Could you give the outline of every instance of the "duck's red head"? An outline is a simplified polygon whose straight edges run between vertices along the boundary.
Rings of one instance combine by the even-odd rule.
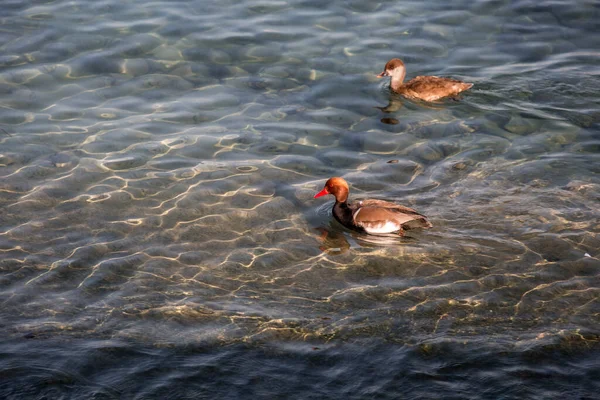
[[[348,199],[349,188],[347,182],[343,178],[339,177],[333,177],[328,180],[322,190],[313,197],[316,198],[330,194],[335,196],[337,202],[344,202]]]

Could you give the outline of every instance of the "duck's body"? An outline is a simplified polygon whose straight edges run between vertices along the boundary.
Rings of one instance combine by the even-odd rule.
[[[458,80],[433,76],[419,76],[405,83],[404,82],[406,71],[404,64],[400,59],[392,59],[386,65],[383,72],[377,76],[380,77],[391,76],[390,86],[393,91],[411,99],[418,99],[426,101],[434,101],[445,97],[454,96],[463,91],[472,87],[473,83],[466,83]]]
[[[336,201],[333,208],[333,216],[343,225],[352,229],[370,234],[379,234],[396,233],[402,236],[405,229],[410,229],[418,227],[427,228],[433,227],[425,216],[419,213],[413,209],[382,200],[362,200],[351,204],[347,202],[349,190],[347,183],[343,178],[335,177],[328,180],[323,190],[314,196],[315,198],[329,194],[335,195]]]

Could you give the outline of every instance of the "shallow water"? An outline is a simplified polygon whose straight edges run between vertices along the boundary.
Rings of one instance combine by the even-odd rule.
[[[7,1],[0,10],[0,309],[0,396],[4,398],[505,398],[595,398],[600,390],[600,213],[600,56],[599,5],[593,1],[364,2],[268,1],[229,2]],[[343,176],[351,183],[351,196],[396,200],[429,216],[435,229],[410,232],[405,238],[364,236],[347,231],[331,218],[332,199],[312,199],[329,176]],[[392,56],[405,59],[409,78],[422,74],[449,76],[476,84],[458,99],[429,104],[410,102],[391,94],[384,81],[374,78]]]

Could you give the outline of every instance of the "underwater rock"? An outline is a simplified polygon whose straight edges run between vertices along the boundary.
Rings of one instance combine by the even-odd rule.
[[[520,116],[514,116],[503,126],[506,130],[512,133],[520,135],[526,135],[534,132],[538,130],[541,124],[541,122],[537,120],[526,119]]]

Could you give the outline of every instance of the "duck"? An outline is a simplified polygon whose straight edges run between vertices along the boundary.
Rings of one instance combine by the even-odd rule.
[[[316,198],[327,195],[332,195],[336,198],[333,208],[333,215],[336,220],[346,227],[359,232],[375,235],[394,233],[404,237],[405,230],[415,228],[429,228],[433,226],[425,216],[414,209],[383,200],[370,199],[357,201],[351,204],[348,203],[349,187],[345,179],[338,177],[333,177],[327,180],[323,189],[313,197]]]
[[[383,72],[376,76],[379,78],[391,76],[390,88],[395,92],[411,99],[417,99],[430,102],[438,100],[445,97],[454,96],[472,87],[473,83],[466,83],[458,80],[433,76],[418,76],[403,84],[406,73],[406,69],[402,60],[395,58],[387,62]]]

